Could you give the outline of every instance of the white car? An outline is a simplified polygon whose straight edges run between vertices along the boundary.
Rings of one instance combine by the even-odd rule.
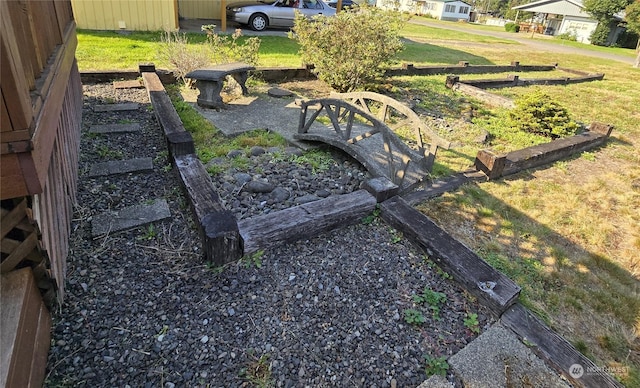
[[[269,27],[292,27],[294,22],[295,12],[299,12],[304,15],[310,18],[319,15],[331,16],[336,14],[336,10],[325,3],[321,0],[278,0],[274,2],[264,2],[238,3],[232,4],[226,7],[227,19],[238,24],[250,26],[253,30],[262,31]]]

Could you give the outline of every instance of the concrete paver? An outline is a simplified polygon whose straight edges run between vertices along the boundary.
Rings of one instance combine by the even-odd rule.
[[[105,124],[91,125],[89,132],[92,133],[107,134],[114,133],[118,133],[139,132],[141,128],[138,123],[131,123],[129,124]]]
[[[91,168],[88,175],[91,176],[100,176],[118,174],[123,174],[132,172],[153,171],[153,162],[151,158],[135,158],[135,159],[111,161],[94,164]]]
[[[148,224],[157,221],[163,220],[171,217],[171,215],[167,201],[164,199],[158,199],[149,204],[136,205],[121,209],[117,211],[107,212],[94,216],[92,222],[92,235],[95,237]]]

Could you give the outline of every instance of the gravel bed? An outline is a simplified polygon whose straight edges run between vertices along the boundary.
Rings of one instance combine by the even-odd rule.
[[[167,158],[166,147],[144,90],[114,90],[111,85],[84,85],[85,99],[78,204],[75,212],[68,260],[65,303],[54,315],[52,345],[48,362],[46,386],[137,387],[239,387],[254,386],[301,387],[355,386],[359,387],[418,386],[425,378],[425,357],[451,356],[477,336],[463,324],[468,313],[477,313],[480,330],[492,322],[490,314],[394,230],[377,218],[299,242],[272,249],[220,269],[205,265],[200,254],[201,248],[187,202]],[[329,169],[309,172],[304,165],[285,163],[274,149],[255,155],[246,171],[228,170],[213,179],[224,201],[242,218],[301,203],[301,197],[335,195],[357,189],[367,174],[350,160],[338,159]],[[173,219],[95,239],[90,234],[92,215],[164,197],[169,203]],[[95,178],[86,177],[91,164],[116,158],[153,157],[154,172]],[[87,132],[90,124],[140,122],[141,134],[92,135]],[[427,288],[447,295],[437,315],[426,305],[416,305],[412,297]],[[94,113],[90,107],[99,102],[140,102],[140,109],[127,113]],[[254,181],[265,180],[290,196],[278,202],[271,193],[250,192],[240,173]],[[406,323],[403,311],[412,308],[420,311],[427,321],[419,327]]]

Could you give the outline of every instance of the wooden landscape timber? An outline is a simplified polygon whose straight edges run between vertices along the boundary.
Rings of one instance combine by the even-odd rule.
[[[422,66],[418,67],[411,64],[403,64],[401,69],[390,69],[386,71],[385,76],[423,75],[452,74],[483,74],[494,73],[517,72],[552,71],[557,68],[557,64],[549,65],[522,65],[517,60],[508,65],[471,65],[466,61],[460,61],[457,65],[443,66]]]
[[[467,247],[447,233],[426,216],[411,206],[400,197],[396,196],[380,204],[382,219],[395,228],[402,232],[404,236],[425,252],[431,260],[438,264],[445,271],[452,275],[454,279],[465,287],[468,291],[479,299],[498,317],[517,301],[521,289],[512,280],[493,268]]]
[[[619,388],[624,386],[614,380],[612,376],[597,366],[588,358],[581,353],[565,339],[549,328],[526,308],[517,303],[504,312],[500,318],[503,325],[510,329],[522,340],[528,344],[532,351],[576,386],[606,388]],[[579,378],[575,377],[576,371],[572,369],[577,365],[582,368],[583,373]]]
[[[595,74],[591,74],[577,70],[558,67],[556,64],[551,70],[555,69],[577,75],[577,77],[540,78],[522,79],[517,75],[511,75],[504,79],[485,79],[461,80],[459,76],[455,75],[448,75],[445,82],[446,86],[451,89],[470,96],[482,101],[493,107],[503,107],[509,109],[515,107],[514,100],[489,92],[484,89],[496,88],[515,87],[538,85],[563,85],[601,80],[604,78],[604,74],[600,73]]]
[[[169,153],[174,157],[191,154],[195,154],[195,147],[191,134],[185,130],[184,126],[177,113],[159,77],[149,66],[145,66],[142,70],[142,78],[158,121],[164,132],[167,141]]]
[[[480,150],[477,155],[474,164],[477,170],[484,172],[489,179],[495,179],[516,173],[523,170],[551,163],[574,154],[596,148],[605,144],[613,129],[611,125],[594,122],[589,126],[589,130],[573,136],[554,140],[550,142],[511,152],[505,155],[496,155],[488,150]]]
[[[514,108],[515,104],[512,99],[488,92],[481,88],[457,81],[458,76],[447,76],[446,85],[451,89],[477,99],[493,107],[501,107],[509,109]]]
[[[563,85],[601,80],[604,78],[604,74],[600,73],[577,77],[537,78],[526,79],[516,75],[511,75],[503,79],[491,79],[457,80],[457,82],[483,89],[526,86],[541,85]]]
[[[238,230],[238,226],[235,216],[220,203],[218,195],[205,168],[195,154],[195,148],[191,134],[187,132],[160,80],[154,70],[155,66],[146,64],[141,66],[142,78],[158,121],[164,132],[171,157],[180,177],[183,187],[188,198],[200,233],[204,258],[215,265],[220,266],[236,260],[243,256],[243,241]]]
[[[189,154],[176,157],[175,162],[176,167],[195,216],[198,228],[200,232],[205,259],[218,267],[243,257],[243,240],[239,233],[238,224],[234,215],[231,211],[224,209],[214,188],[208,173],[195,154]]]
[[[556,64],[550,65],[522,65],[516,61],[508,65],[471,65],[464,60],[455,65],[433,66],[417,66],[407,63],[398,68],[388,69],[385,73],[386,77],[412,75],[462,74],[471,74],[544,71],[562,70],[569,72],[579,72],[571,69],[559,68]],[[292,80],[314,79],[318,78],[313,72],[314,65],[308,65],[303,67],[293,68],[269,67],[258,67],[249,73],[257,76],[265,82],[282,82]],[[81,73],[83,83],[101,83],[110,82],[115,79],[130,80],[136,80],[142,71],[134,70],[111,70],[109,71],[85,71]],[[157,69],[156,71],[163,84],[171,84],[178,81],[176,77],[171,71],[164,69]],[[587,74],[580,71],[581,75]]]
[[[257,216],[239,221],[238,225],[245,244],[245,254],[250,254],[259,250],[274,247],[289,242],[310,238],[331,230],[358,222],[374,210],[377,202],[375,198],[365,190],[359,190],[352,193],[334,196],[271,213]]]

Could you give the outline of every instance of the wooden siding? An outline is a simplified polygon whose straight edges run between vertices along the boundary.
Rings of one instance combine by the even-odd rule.
[[[192,19],[221,19],[221,14],[220,10],[221,4],[221,0],[178,0],[178,5],[179,15],[181,18]]]
[[[151,31],[175,31],[179,28],[178,21],[178,0],[72,0],[73,11],[78,28],[94,30],[128,30]]]

